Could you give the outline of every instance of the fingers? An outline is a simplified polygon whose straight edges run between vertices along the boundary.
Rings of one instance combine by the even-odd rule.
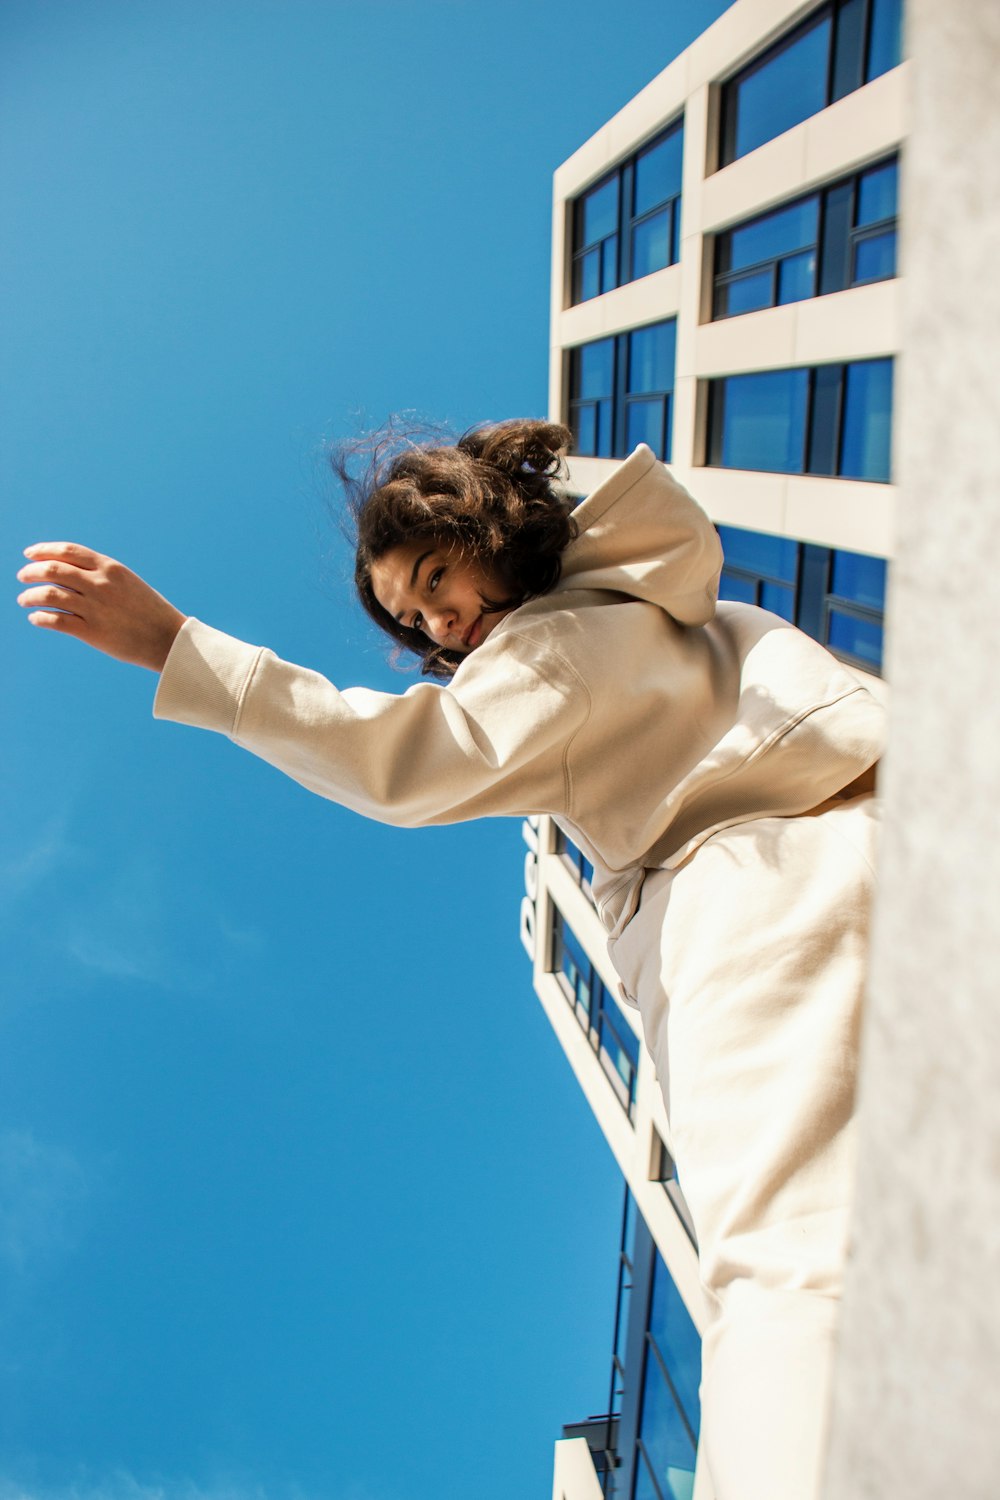
[[[17,603],[24,608],[49,608],[79,615],[79,608],[72,607],[79,604],[79,591],[54,585],[46,585],[25,590],[18,596]]]
[[[23,591],[16,600],[20,607],[34,611],[28,616],[29,622],[40,627],[75,634],[83,619],[80,609],[88,574],[92,573],[104,559],[92,550],[76,543],[41,543],[25,549],[25,553],[31,560],[19,570],[17,576],[20,581],[36,585]]]
[[[94,569],[107,560],[104,556],[87,547],[71,542],[39,542],[24,549],[24,554],[32,563],[44,560],[60,560],[86,570]]]
[[[45,582],[56,583],[64,588],[79,592],[80,586],[85,580],[83,575],[89,570],[84,570],[64,562],[51,560],[47,561],[35,561],[22,566],[16,576],[23,583],[41,583]]]
[[[77,616],[67,612],[35,611],[27,616],[29,623],[38,627],[51,630],[70,635],[77,635],[81,634],[84,622]]]

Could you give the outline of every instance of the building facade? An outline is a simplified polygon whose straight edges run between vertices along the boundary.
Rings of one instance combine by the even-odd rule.
[[[722,597],[757,603],[798,624],[880,687],[886,574],[894,539],[893,395],[901,335],[896,203],[907,95],[900,0],[828,0],[819,6],[780,0],[739,0],[559,168],[554,177],[549,414],[573,430],[569,488],[588,494],[640,440],[649,444],[707,509],[725,542]],[[594,1392],[600,1415],[569,1428],[557,1447],[553,1500],[711,1500],[710,1480],[698,1462],[697,1358],[702,1322],[696,1248],[666,1143],[669,1137],[658,1085],[632,1013],[621,1010],[584,858],[547,819],[528,821],[521,936],[532,961],[535,990],[623,1174],[627,1194],[609,1394]]]

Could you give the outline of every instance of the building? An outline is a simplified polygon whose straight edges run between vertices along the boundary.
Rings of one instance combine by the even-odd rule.
[[[892,456],[894,364],[901,342],[900,284],[896,269],[898,164],[905,123],[908,66],[901,59],[901,0],[829,0],[820,6],[787,0],[739,0],[556,171],[554,181],[549,414],[573,429],[570,487],[587,494],[639,440],[649,443],[708,510],[725,540],[722,597],[759,603],[799,625],[873,680],[881,674],[886,565],[891,556],[896,495]],[[521,928],[537,994],[624,1176],[626,1204],[609,1396],[599,1417],[568,1428],[556,1454],[554,1500],[711,1500],[710,1478],[698,1464],[697,1360],[701,1311],[696,1252],[669,1152],[662,1100],[632,1012],[620,1008],[583,856],[544,818],[524,824],[527,849]]]

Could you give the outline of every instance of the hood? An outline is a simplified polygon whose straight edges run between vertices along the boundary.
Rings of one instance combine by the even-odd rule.
[[[641,445],[573,511],[579,534],[562,553],[562,573],[555,592],[578,590],[606,590],[657,605],[682,624],[703,625],[714,615],[722,557],[720,540],[709,518],[646,445]]]

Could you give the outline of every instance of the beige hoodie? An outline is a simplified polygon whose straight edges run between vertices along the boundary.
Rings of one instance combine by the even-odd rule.
[[[678,865],[715,830],[758,816],[803,814],[846,786],[880,757],[885,712],[852,675],[818,644],[773,615],[741,604],[715,604],[722,549],[710,520],[643,445],[574,512],[580,532],[564,553],[562,578],[553,591],[514,610],[465,661],[447,686],[424,681],[397,695],[357,688],[339,690],[321,676],[189,619],[178,636],[163,671],[154,707],[155,716],[220,731],[319,794],[381,821],[414,827],[498,815],[553,814],[595,866],[594,895],[608,931],[620,931],[635,909],[645,869]]]

